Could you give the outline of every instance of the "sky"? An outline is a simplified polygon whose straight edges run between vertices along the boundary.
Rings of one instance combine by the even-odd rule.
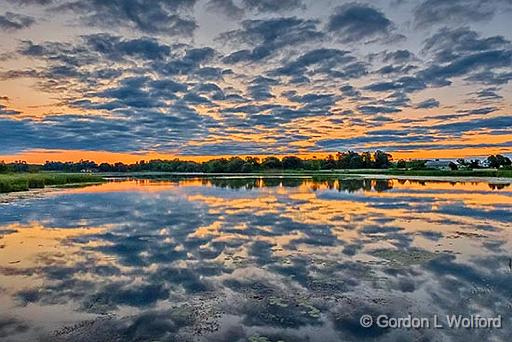
[[[453,158],[512,153],[512,30],[512,0],[377,0],[366,2],[320,0],[0,0],[0,161],[23,159],[29,161],[92,159],[98,161],[134,161],[142,159],[175,157],[194,159],[231,155],[310,155],[349,150],[385,150],[400,158]]]

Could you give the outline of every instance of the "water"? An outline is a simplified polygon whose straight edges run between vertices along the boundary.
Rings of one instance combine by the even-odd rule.
[[[0,204],[0,340],[96,341],[157,340],[176,341],[396,341],[507,340],[512,334],[512,254],[511,250],[512,190],[511,186],[480,183],[422,182],[387,180],[314,181],[310,179],[225,178],[212,180],[126,180],[78,189],[67,189]],[[359,319],[364,314],[393,317],[442,317],[453,314],[501,317],[502,329],[406,329],[362,328]]]

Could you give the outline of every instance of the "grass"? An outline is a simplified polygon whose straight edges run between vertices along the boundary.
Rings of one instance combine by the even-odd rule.
[[[345,170],[340,173],[354,174],[372,174],[395,175],[422,176],[432,176],[439,177],[437,176],[456,177],[499,177],[512,178],[512,170],[508,169],[492,170],[481,169],[475,170],[409,170],[391,169],[375,170],[359,170],[355,171]]]
[[[24,191],[35,188],[43,188],[47,186],[59,186],[72,184],[93,183],[98,183],[104,181],[102,177],[86,174],[47,173],[14,173],[12,174],[0,174],[0,193]]]
[[[381,175],[404,176],[413,176],[436,177],[493,177],[512,178],[512,170],[508,169],[492,170],[481,169],[477,170],[411,170],[389,169],[376,170],[375,169],[367,170],[341,170],[325,171],[317,173],[318,177],[323,175],[328,176],[331,174],[336,175],[341,175],[352,174],[356,175],[360,174],[371,175]]]

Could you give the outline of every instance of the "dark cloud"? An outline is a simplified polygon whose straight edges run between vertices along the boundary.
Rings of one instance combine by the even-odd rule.
[[[333,15],[329,19],[327,26],[327,30],[339,36],[342,42],[348,42],[364,41],[382,38],[391,38],[394,27],[393,23],[387,18],[383,12],[365,4],[355,3],[349,3],[337,8]]]
[[[195,110],[183,103],[176,102],[172,105],[167,105],[163,108],[154,108],[160,100],[133,89],[128,89],[124,87],[104,92],[98,95],[111,96],[106,102],[92,103],[86,101],[74,104],[83,108],[96,107],[103,109],[115,110],[116,115],[112,117],[105,117],[90,115],[65,115],[47,116],[41,121],[4,119],[0,119],[0,129],[7,134],[0,135],[0,144],[3,153],[13,153],[36,148],[60,149],[64,146],[70,149],[121,152],[125,152],[141,150],[170,150],[182,148],[189,139],[195,139],[205,136],[213,122],[206,117],[199,115]],[[133,99],[129,96],[134,94]]]
[[[195,20],[183,13],[192,9],[197,0],[175,0],[171,1],[163,0],[113,0],[109,1],[97,0],[86,0],[84,1],[70,1],[60,4],[51,10],[74,13],[89,25],[104,27],[127,27],[139,30],[146,33],[157,34],[166,34],[186,36],[191,36],[197,27]]]
[[[384,75],[389,75],[394,74],[403,75],[407,74],[413,70],[417,69],[417,67],[412,65],[387,65],[377,70],[376,73]]]
[[[9,109],[8,110],[7,106],[0,104],[0,116],[6,115],[4,116],[11,115],[15,115],[20,114],[20,112],[15,110]]]
[[[512,127],[512,116],[494,116],[496,117],[484,118],[476,118],[471,120],[467,120],[442,124],[436,125],[431,128],[442,131],[446,133],[459,133],[465,131],[482,130],[504,130],[509,131]]]
[[[2,15],[0,15],[0,29],[7,31],[15,31],[30,27],[35,23],[35,19],[33,17],[15,13],[11,12],[6,12]]]
[[[302,0],[282,0],[278,1],[270,0],[243,0],[243,4],[248,8],[252,10],[256,10],[260,12],[275,12],[292,10],[300,7],[304,6]]]
[[[408,50],[397,50],[395,51],[389,51],[391,52],[386,51],[383,55],[383,61],[387,63],[387,62],[398,63],[404,63],[409,62],[415,59],[415,57],[413,53]]]
[[[240,18],[245,15],[247,11],[251,11],[260,13],[271,12],[280,12],[293,10],[299,8],[305,8],[302,0],[283,0],[279,1],[267,0],[243,0],[239,5],[233,0],[209,0],[207,3],[207,8],[226,14],[228,16],[235,18]]]
[[[54,0],[7,0],[8,2],[20,5],[46,5],[50,4],[54,2]]]
[[[492,88],[486,88],[470,94],[472,95],[476,95],[477,98],[483,100],[500,100],[504,98],[496,92],[500,90],[499,89],[495,87],[490,87]]]
[[[485,70],[486,71],[479,72],[469,76],[465,80],[472,82],[477,82],[488,85],[502,85],[507,83],[512,80],[512,72],[496,72]]]
[[[507,10],[511,8],[512,3],[507,0],[490,0],[486,1],[474,0],[452,0],[448,1],[440,0],[425,0],[414,9],[414,20],[416,27],[425,28],[438,24],[445,24],[450,25],[470,22],[487,21],[491,19],[497,11]]]
[[[425,109],[438,108],[440,104],[440,102],[439,101],[433,98],[431,98],[417,104],[415,107],[416,108],[421,109]]]
[[[495,36],[487,38],[482,38],[474,31],[464,28],[460,28],[452,30],[444,28],[425,41],[424,53],[432,54],[434,58],[430,66],[418,72],[418,76],[426,82],[438,86],[446,86],[451,84],[451,78],[465,76],[466,78],[475,80],[482,77],[483,73],[493,73],[495,69],[500,69],[512,66],[512,48],[510,42],[501,36]]]
[[[380,82],[374,83],[364,87],[364,89],[372,91],[380,92],[389,91],[401,90],[405,92],[413,92],[422,90],[426,88],[426,84],[422,80],[415,77],[406,76],[398,79],[395,81],[390,81]]]
[[[422,52],[428,54],[433,54],[438,63],[452,62],[458,58],[466,56],[467,54],[505,49],[510,47],[510,42],[502,36],[494,36],[486,38],[481,38],[477,32],[465,27],[453,29],[445,28],[441,29],[430,37],[425,40]]]
[[[500,108],[494,107],[484,107],[482,108],[478,108],[469,110],[467,113],[471,115],[483,115],[491,113],[496,111]]]
[[[365,114],[369,114],[373,115],[374,114],[385,114],[401,112],[401,109],[395,107],[385,106],[364,105],[362,105],[357,107],[357,108],[361,113]]]
[[[340,86],[340,91],[341,91],[343,95],[354,99],[356,100],[360,98],[361,96],[361,92],[357,89],[350,85],[345,85],[341,87]]]
[[[152,38],[146,37],[134,39],[124,39],[121,37],[108,34],[96,34],[81,37],[85,40],[86,46],[92,50],[114,61],[119,61],[124,59],[127,57],[136,57],[150,60],[163,59],[169,55],[171,51],[170,47],[160,43],[156,40]]]
[[[263,20],[249,20],[242,22],[242,28],[221,34],[218,39],[231,44],[236,43],[249,46],[252,48],[236,51],[225,57],[223,61],[230,64],[234,63],[250,61],[257,61],[278,53],[284,47],[296,45],[312,41],[317,41],[323,38],[323,33],[317,30],[318,21],[314,20],[306,20],[293,17],[277,18]]]
[[[277,80],[259,76],[261,77],[254,78],[248,88],[249,95],[255,100],[265,100],[270,99],[275,97],[271,91],[271,87],[280,84]]]
[[[240,7],[232,0],[208,0],[207,4],[207,8],[210,10],[217,11],[225,14],[230,17],[237,18],[241,18],[245,13],[244,9]]]
[[[332,77],[347,79],[354,78],[359,78],[367,73],[366,64],[358,61],[355,57],[351,55],[349,51],[322,48],[310,51],[304,54],[276,69],[271,73],[276,75],[297,77],[298,76],[311,73],[313,75],[328,75]]]

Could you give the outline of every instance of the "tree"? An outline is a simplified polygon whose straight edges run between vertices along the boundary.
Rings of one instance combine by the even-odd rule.
[[[370,152],[364,152],[361,154],[362,168],[373,168],[374,164],[373,166],[372,156]]]
[[[29,170],[29,166],[25,161],[21,161],[16,161],[15,162],[10,164],[10,168],[11,168],[13,172],[28,172]]]
[[[0,161],[0,173],[3,173],[7,172],[8,168],[4,161]]]
[[[347,169],[351,166],[350,165],[351,151],[342,153],[338,152],[336,156],[337,158],[337,167],[340,169]]]
[[[358,169],[363,167],[363,162],[361,156],[358,154],[353,152],[352,154],[351,152],[349,163],[349,168],[354,169]]]
[[[396,165],[397,168],[401,169],[405,169],[407,166],[406,161],[402,159],[398,161]]]
[[[282,164],[284,169],[295,169],[293,170],[302,169],[303,167],[303,163],[302,159],[294,156],[287,156],[282,159]]]
[[[377,150],[374,154],[374,165],[375,167],[380,169],[389,168],[390,165],[392,160],[392,156],[389,154],[379,150]]]
[[[489,167],[494,168],[499,168],[499,164],[497,159],[495,155],[492,155],[487,158],[487,162],[489,166]]]
[[[268,157],[264,159],[262,163],[262,167],[265,169],[281,169],[282,167],[282,161],[275,157]]]
[[[324,161],[323,159],[321,168],[325,170],[335,169],[337,165],[337,164],[333,156],[332,155],[328,155],[328,156]]]
[[[512,164],[510,158],[497,154],[499,155],[492,155],[487,158],[487,161],[489,165],[489,167],[493,168],[497,168],[509,166]]]
[[[244,165],[242,167],[242,172],[245,173],[254,172],[259,170],[260,169],[260,165],[259,158],[251,157],[247,157],[246,156]]]
[[[111,164],[107,163],[101,163],[98,168],[99,171],[102,172],[112,172],[113,170],[113,166]]]
[[[426,168],[426,161],[424,160],[412,160],[408,162],[407,163],[407,167],[413,170],[421,170]]]
[[[242,158],[238,157],[233,157],[228,160],[226,167],[226,171],[230,173],[234,173],[241,172],[244,164],[245,164],[244,160]]]
[[[456,163],[452,162],[450,162],[448,166],[449,166],[449,168],[453,171],[458,170],[458,167]]]
[[[480,160],[474,159],[476,160],[471,160],[469,163],[469,168],[473,169],[477,169],[480,168]]]
[[[308,159],[303,161],[304,169],[309,170],[319,170],[321,165],[321,161],[313,157],[313,159]]]
[[[224,158],[219,158],[221,159],[213,159],[203,163],[203,168],[204,172],[211,173],[222,173],[227,172],[227,168],[226,166],[228,161]]]

